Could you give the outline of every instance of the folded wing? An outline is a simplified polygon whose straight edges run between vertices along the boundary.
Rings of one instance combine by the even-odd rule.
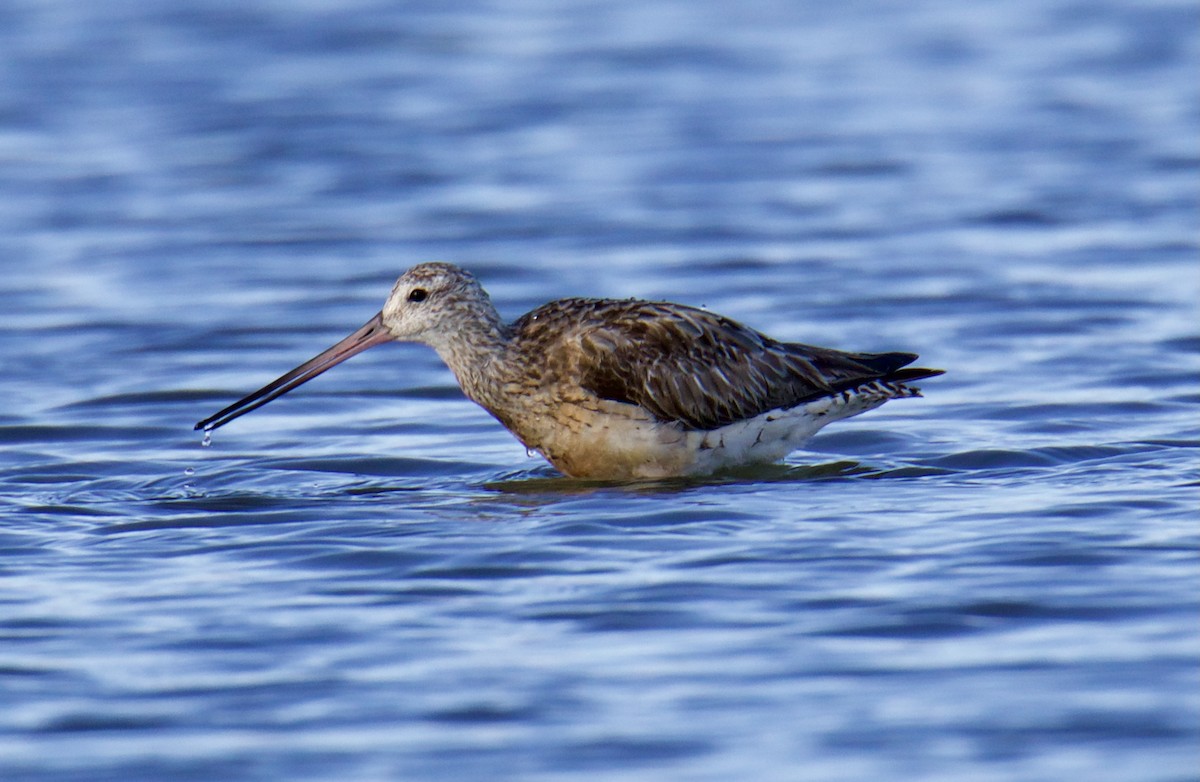
[[[588,304],[603,311],[573,333],[577,343],[575,370],[584,388],[600,398],[639,405],[662,421],[677,422],[693,429],[711,430],[779,408],[788,408],[876,380],[900,382],[941,374],[941,370],[901,369],[918,357],[909,353],[850,353],[793,343],[781,343],[727,318],[698,309],[669,303],[596,300]]]

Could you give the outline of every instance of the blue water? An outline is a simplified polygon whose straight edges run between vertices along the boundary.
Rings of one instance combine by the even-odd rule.
[[[983,780],[1178,782],[1200,779],[1200,138],[1200,12],[1194,3],[1042,0],[1008,2],[424,2],[217,0],[11,1],[0,4],[0,780],[67,780]],[[381,347],[220,431],[205,449],[191,424],[311,356],[374,315],[399,271],[436,258],[474,269],[507,316],[562,295],[642,296],[709,306],[778,337],[849,349],[915,351],[948,374],[924,383],[925,395],[829,428],[781,466],[704,482],[605,487],[563,480],[463,397],[432,352],[414,345]]]

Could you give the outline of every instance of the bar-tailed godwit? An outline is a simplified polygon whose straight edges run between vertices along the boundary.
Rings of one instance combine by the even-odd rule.
[[[689,306],[653,301],[567,298],[538,307],[510,324],[504,322],[473,275],[448,263],[423,263],[400,276],[382,310],[355,333],[271,383],[197,424],[196,429],[212,430],[292,390],[352,356],[386,341],[410,341],[430,345],[451,369],[466,396],[487,410],[529,449],[539,452],[562,473],[580,478],[630,479],[701,475],[740,465],[776,462],[796,449],[826,424],[871,410],[891,399],[921,395],[908,382],[941,374],[942,370],[905,367],[918,357],[910,353],[853,353],[777,341],[728,318]]]

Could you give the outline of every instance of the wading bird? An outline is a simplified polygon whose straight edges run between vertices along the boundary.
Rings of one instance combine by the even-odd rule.
[[[381,312],[345,339],[271,383],[197,424],[196,429],[213,430],[297,387],[363,350],[390,341],[420,342],[433,348],[450,368],[466,396],[488,411],[529,449],[538,452],[562,472],[572,477],[623,480],[711,474],[724,468],[779,461],[829,423],[871,410],[891,399],[921,395],[906,383],[942,374],[942,370],[906,367],[918,357],[910,353],[854,353],[777,341],[728,318],[693,307],[664,302],[578,298],[552,301],[506,324],[473,274],[447,263],[423,263],[408,270],[397,281]]]

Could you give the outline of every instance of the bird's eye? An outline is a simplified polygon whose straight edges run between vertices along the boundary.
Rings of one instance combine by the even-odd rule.
[[[409,293],[407,299],[410,302],[421,302],[425,300],[428,294],[426,290],[421,288],[414,288]]]

